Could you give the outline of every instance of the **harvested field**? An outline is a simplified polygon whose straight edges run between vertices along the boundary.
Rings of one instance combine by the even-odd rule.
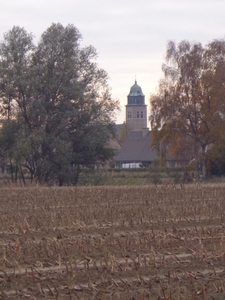
[[[128,299],[132,300],[155,299],[159,300],[196,299],[225,299],[225,185],[164,185],[160,186],[122,187],[10,188],[0,188],[0,299]]]

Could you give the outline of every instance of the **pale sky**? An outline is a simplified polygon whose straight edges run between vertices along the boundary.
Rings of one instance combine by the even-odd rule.
[[[161,68],[164,58],[167,43],[170,39],[178,43],[183,40],[187,40],[191,42],[200,42],[204,45],[215,39],[225,38],[225,0],[219,0],[112,0],[16,0],[0,0],[0,18],[1,22],[0,31],[0,40],[4,39],[2,35],[14,26],[24,27],[28,33],[32,32],[38,41],[42,33],[53,23],[60,23],[65,26],[71,24],[77,27],[83,38],[82,45],[86,46],[92,44],[98,51],[98,65],[108,73],[112,96],[120,101],[121,110],[117,118],[117,123],[122,123],[125,119],[125,106],[130,88],[134,83],[136,75],[138,83],[142,88],[148,108],[150,94],[155,92],[159,80],[162,76]]]

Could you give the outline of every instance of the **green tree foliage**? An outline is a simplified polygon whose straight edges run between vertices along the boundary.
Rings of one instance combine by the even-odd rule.
[[[160,82],[157,93],[151,96],[150,102],[152,109],[150,118],[156,143],[160,144],[160,149],[166,150],[167,155],[172,155],[178,158],[186,153],[182,151],[183,145],[188,150],[185,156],[190,162],[191,156],[196,162],[196,167],[200,165],[200,170],[203,176],[205,175],[206,152],[219,138],[219,133],[222,129],[224,125],[225,83],[225,41],[216,40],[204,47],[199,43],[192,44],[187,41],[182,41],[178,46],[172,41],[167,44],[166,60],[162,68],[164,73],[164,77]]]
[[[42,183],[49,183],[56,182],[60,185],[69,184],[76,184],[82,167],[90,167],[99,162],[104,162],[113,156],[114,151],[106,146],[112,132],[114,113],[119,103],[111,98],[107,74],[104,70],[100,69],[96,62],[97,54],[95,49],[91,46],[82,48],[80,44],[81,36],[78,30],[72,25],[64,27],[60,24],[52,24],[43,34],[37,46],[32,44],[32,35],[19,27],[15,27],[4,36],[4,40],[0,45],[0,90],[1,96],[0,100],[1,116],[10,122],[14,122],[18,125],[15,143],[16,147],[17,164],[24,166],[30,171],[32,177]],[[11,158],[16,161],[15,155]],[[3,122],[2,131],[5,126]]]
[[[27,33],[23,28],[17,27],[12,27],[14,28],[4,35],[4,41],[0,43],[0,109],[1,115],[9,119],[15,115],[17,109],[22,109],[26,112],[25,108],[27,99],[29,94],[30,86],[30,71],[29,73],[31,51],[35,48],[32,42],[33,36]]]

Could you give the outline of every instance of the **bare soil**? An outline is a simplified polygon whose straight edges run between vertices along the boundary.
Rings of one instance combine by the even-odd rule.
[[[0,188],[0,299],[159,299],[225,299],[225,185],[171,185],[166,186],[118,187],[106,187],[46,188],[42,187],[28,188]]]

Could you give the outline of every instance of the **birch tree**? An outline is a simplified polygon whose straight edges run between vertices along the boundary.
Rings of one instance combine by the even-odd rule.
[[[156,140],[161,143],[161,147],[165,149],[170,153],[175,145],[179,144],[178,139],[188,141],[192,144],[194,151],[194,157],[196,164],[196,169],[198,166],[203,177],[205,176],[205,157],[208,147],[214,143],[218,137],[218,130],[223,122],[224,98],[224,87],[225,79],[221,72],[221,60],[224,65],[224,42],[218,41],[211,43],[204,48],[200,43],[194,43],[192,44],[187,41],[182,41],[177,45],[171,41],[167,46],[165,61],[162,67],[164,77],[160,82],[157,93],[151,96],[150,102],[152,109],[150,119]]]

